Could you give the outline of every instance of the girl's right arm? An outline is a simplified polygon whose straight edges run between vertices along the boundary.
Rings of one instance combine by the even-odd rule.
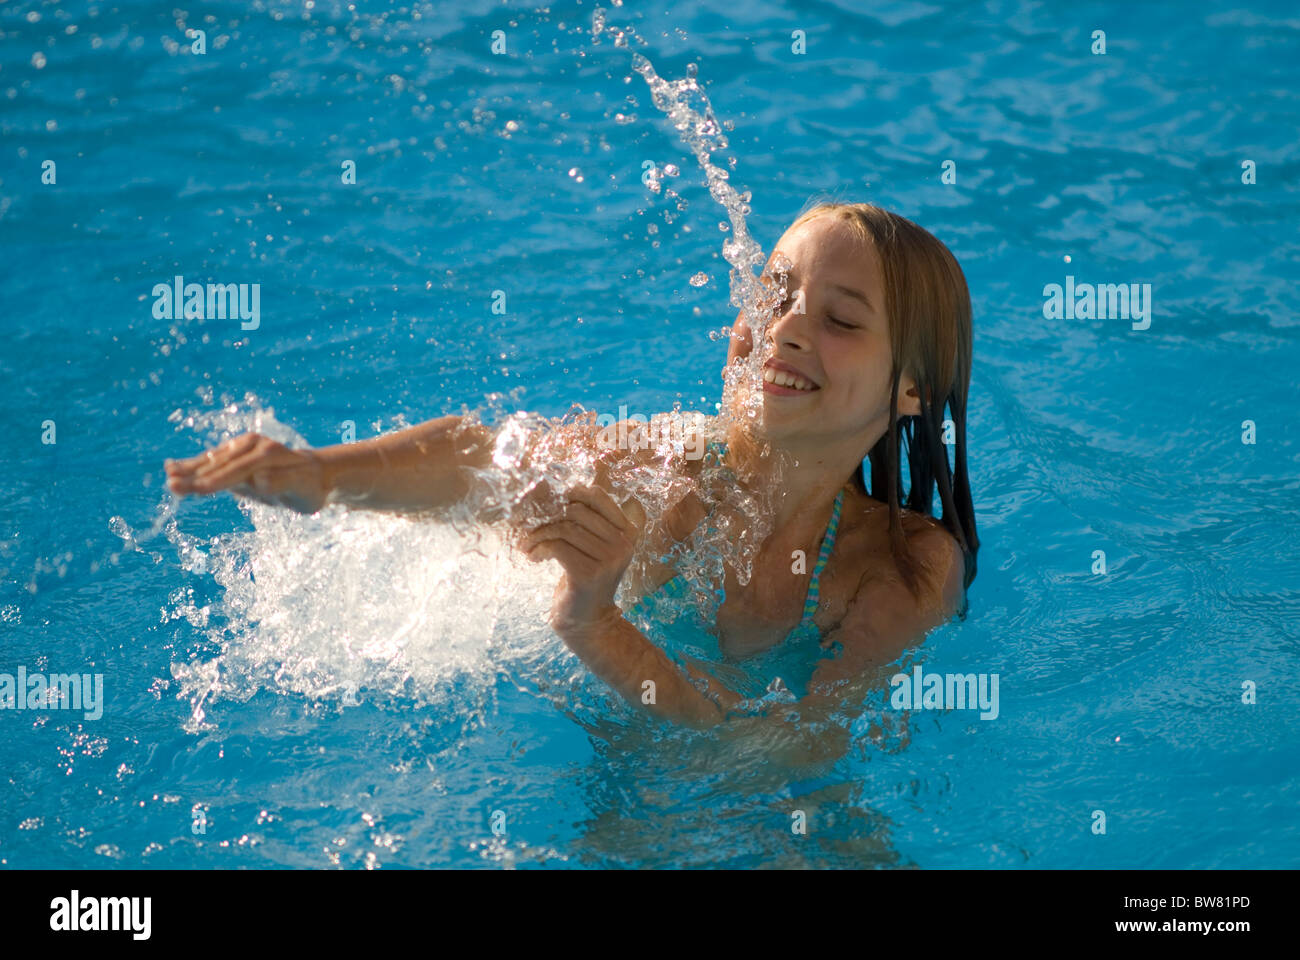
[[[225,490],[304,513],[314,513],[330,502],[358,508],[394,512],[416,512],[449,506],[464,498],[470,487],[464,468],[481,468],[491,464],[493,433],[487,426],[459,416],[446,416],[372,439],[316,449],[293,450],[257,433],[240,435],[197,457],[165,461],[168,488],[178,495],[207,495]]]

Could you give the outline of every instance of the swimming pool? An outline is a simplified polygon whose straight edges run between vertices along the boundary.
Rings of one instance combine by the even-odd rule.
[[[679,866],[1282,867],[1297,862],[1300,445],[1294,428],[1298,362],[1296,93],[1300,22],[1290,4],[1052,7],[1021,3],[764,5],[628,3],[605,10],[608,24],[633,24],[649,46],[591,43],[592,3],[503,8],[495,4],[212,3],[178,20],[154,4],[6,4],[0,65],[5,436],[0,672],[102,674],[103,712],[0,710],[0,865],[11,867],[525,867]],[[636,723],[541,623],[552,581],[484,541],[471,553],[449,528],[365,515],[304,518],[219,499],[170,502],[161,462],[247,428],[323,446],[485,403],[559,416],[575,401],[598,412],[714,409],[726,345],[709,334],[731,323],[720,209],[630,63],[636,49],[674,79],[693,61],[720,120],[731,122],[732,184],[752,192],[751,230],[766,250],[813,194],[875,201],[916,220],[949,245],[967,273],[976,314],[969,461],[982,549],[966,622],[937,629],[899,670],[999,676],[999,715],[917,710],[879,734],[862,725],[827,761],[766,741],[724,742]],[[176,279],[247,286],[244,317],[168,319],[153,290]],[[1045,287],[1150,284],[1149,316],[1053,314]],[[656,193],[642,181],[647,163],[680,167]],[[791,834],[792,811],[807,815],[807,835]]]

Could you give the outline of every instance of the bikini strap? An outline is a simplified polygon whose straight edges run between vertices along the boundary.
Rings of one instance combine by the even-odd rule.
[[[841,489],[834,502],[830,518],[813,571],[806,598],[803,615],[799,625],[801,627],[812,623],[813,616],[818,607],[819,599],[819,578],[830,556],[834,546],[842,509],[844,490]]]

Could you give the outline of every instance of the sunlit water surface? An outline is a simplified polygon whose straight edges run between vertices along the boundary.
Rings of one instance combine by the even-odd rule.
[[[66,711],[0,711],[0,865],[27,867],[791,866],[1280,867],[1297,862],[1300,449],[1296,435],[1299,20],[1287,4],[1063,7],[1008,3],[787,6],[627,4],[605,10],[601,43],[592,43],[593,5],[420,4],[386,12],[329,3],[214,3],[181,16],[155,4],[9,3],[0,12],[0,263],[4,263],[0,670],[103,672],[108,700],[101,720]],[[922,711],[873,729],[884,695],[826,760],[771,737],[714,738],[640,723],[544,626],[555,569],[521,564],[488,532],[337,510],[306,518],[224,498],[172,503],[160,463],[249,428],[311,446],[338,442],[349,420],[360,438],[486,402],[558,417],[575,401],[598,413],[715,410],[727,345],[713,334],[734,319],[722,246],[736,229],[634,65],[638,51],[669,81],[697,73],[730,143],[712,158],[751,199],[748,229],[765,250],[813,194],[872,200],[920,221],[954,249],[972,288],[976,340],[968,438],[982,550],[967,621],[937,629],[904,666],[1000,675],[1000,716]],[[154,319],[152,287],[179,274],[188,280],[261,284],[260,327],[244,332],[236,320]],[[1042,287],[1065,279],[1153,285],[1153,321],[1044,319]],[[206,29],[207,53],[186,53],[192,27]],[[1107,54],[1088,52],[1096,28],[1107,29]],[[43,160],[57,161],[57,184],[40,184]],[[807,814],[808,835],[791,834],[792,812]],[[807,53],[791,52],[791,30],[806,31]]]

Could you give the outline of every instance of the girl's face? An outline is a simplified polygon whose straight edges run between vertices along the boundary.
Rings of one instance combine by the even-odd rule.
[[[767,330],[763,354],[764,427],[768,440],[796,452],[806,449],[827,452],[837,446],[868,450],[888,429],[891,352],[880,265],[874,247],[861,241],[848,224],[824,214],[788,231],[780,240],[764,272],[764,281],[775,294],[781,280],[780,269],[787,266],[786,294]],[[904,374],[899,387],[898,416],[920,414],[913,380]],[[738,319],[736,328],[743,338],[732,340],[729,357],[748,356],[752,348],[747,327]]]

